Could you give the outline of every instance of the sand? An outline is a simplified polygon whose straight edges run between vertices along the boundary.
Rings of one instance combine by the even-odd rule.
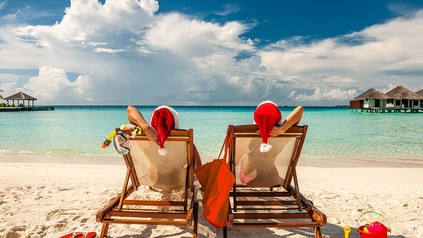
[[[102,225],[95,220],[96,212],[105,205],[111,197],[120,192],[125,174],[125,166],[119,158],[69,157],[60,157],[20,156],[0,154],[0,237],[14,238],[19,237],[56,237],[64,232],[75,231],[96,231],[99,235]],[[417,160],[399,160],[381,163],[382,160],[369,160],[356,162],[348,160],[303,160],[298,167],[300,191],[328,216],[328,224],[321,229],[325,237],[344,237],[343,227],[347,225],[354,227],[377,219],[390,226],[392,230],[388,237],[423,237],[423,164]],[[136,237],[191,237],[191,227],[128,225],[110,225],[109,236],[123,238]],[[311,228],[299,229],[229,229],[229,237],[313,237]],[[222,231],[211,227],[200,215],[199,228],[199,237],[222,237]],[[366,211],[376,211],[382,213],[384,218],[365,215],[357,222],[358,217]],[[353,230],[349,237],[360,237]],[[145,192],[149,192],[148,188],[143,188]]]

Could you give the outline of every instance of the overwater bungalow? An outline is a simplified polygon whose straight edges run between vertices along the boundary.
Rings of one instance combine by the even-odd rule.
[[[366,91],[350,101],[350,109],[353,111],[380,112],[423,112],[423,93],[423,89],[415,93],[410,90],[402,86],[398,86],[386,93],[383,93],[375,89],[370,89]]]
[[[423,97],[423,88],[418,91],[415,93]],[[423,107],[423,100],[420,100],[420,107]]]
[[[393,89],[386,93],[386,94],[389,98],[387,102],[387,109],[402,110],[417,110],[423,108],[420,102],[423,100],[423,96],[420,95],[402,86],[398,86]]]
[[[373,112],[378,111],[386,106],[386,101],[389,97],[383,93],[375,89],[371,88],[350,101],[350,109],[354,111],[368,111]]]

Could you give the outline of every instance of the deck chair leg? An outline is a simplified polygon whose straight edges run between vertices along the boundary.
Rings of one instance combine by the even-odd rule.
[[[100,238],[103,238],[107,236],[108,229],[109,227],[109,223],[103,223],[102,229],[101,231]]]
[[[131,171],[128,168],[126,175],[124,183],[121,194],[120,195],[120,199],[118,207],[120,209],[122,209],[123,203],[124,198],[125,200],[127,188],[128,184]]]
[[[198,201],[195,201],[194,204],[194,209],[193,213],[194,217],[194,223],[193,234],[193,238],[197,238],[198,230],[198,212],[199,206]]]
[[[295,167],[293,168],[292,169],[293,176],[294,182],[296,198],[296,201],[298,205],[299,210],[300,212],[303,208],[302,205],[300,201],[300,196],[299,189],[298,180]]]
[[[322,238],[321,230],[320,227],[314,227],[314,232],[315,238]]]
[[[223,237],[226,238],[227,238],[227,224],[223,229]]]

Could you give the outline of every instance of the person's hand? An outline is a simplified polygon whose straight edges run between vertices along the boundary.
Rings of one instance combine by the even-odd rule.
[[[143,131],[146,135],[149,140],[158,143],[156,144],[160,144],[160,139],[157,130],[151,126],[147,124],[144,128],[142,128]]]

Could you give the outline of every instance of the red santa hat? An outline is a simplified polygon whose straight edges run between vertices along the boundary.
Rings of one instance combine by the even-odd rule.
[[[267,144],[270,133],[275,125],[281,123],[282,115],[280,111],[275,103],[271,101],[264,101],[258,105],[254,113],[254,123],[258,125],[259,131],[262,138],[262,143],[260,147],[260,151],[264,153],[269,151],[273,147],[269,144]]]
[[[150,122],[151,126],[153,127],[157,130],[160,140],[160,148],[158,151],[160,155],[164,156],[167,154],[167,150],[164,146],[164,144],[170,133],[172,129],[178,129],[179,127],[179,123],[178,114],[172,107],[164,105],[157,107],[153,112]]]

